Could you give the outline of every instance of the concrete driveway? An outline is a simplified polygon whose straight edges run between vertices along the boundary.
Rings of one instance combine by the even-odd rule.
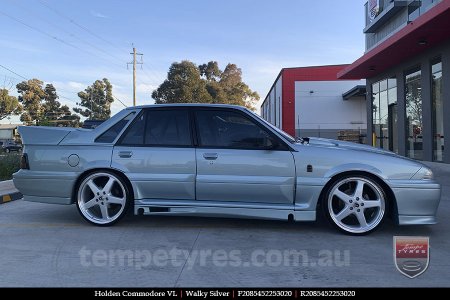
[[[0,286],[98,286],[115,287],[119,286],[166,287],[182,286],[229,287],[266,287],[270,286],[297,287],[311,287],[315,286],[338,287],[394,286],[401,287],[434,286],[450,286],[450,173],[450,166],[432,164],[438,179],[443,185],[443,195],[438,215],[439,225],[430,226],[395,227],[390,220],[379,230],[367,236],[357,237],[347,236],[335,231],[322,219],[316,222],[291,224],[286,222],[180,217],[128,217],[115,227],[101,228],[88,225],[79,216],[75,206],[63,206],[29,203],[19,200],[0,205]],[[430,266],[425,273],[414,279],[409,279],[398,272],[393,263],[392,239],[394,235],[430,236],[431,252]]]

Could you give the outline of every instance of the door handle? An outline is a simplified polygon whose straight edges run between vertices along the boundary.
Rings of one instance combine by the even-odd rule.
[[[216,153],[204,153],[203,156],[206,160],[216,160],[218,158],[218,154]]]
[[[120,156],[118,157],[125,158],[130,158],[132,155],[132,151],[120,151],[118,155]]]

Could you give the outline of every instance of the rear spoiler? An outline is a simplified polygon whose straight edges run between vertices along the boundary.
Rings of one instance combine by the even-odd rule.
[[[22,140],[22,144],[27,145],[56,145],[60,143],[69,133],[75,130],[75,128],[61,127],[56,127],[34,126],[19,126],[18,131],[20,135]]]

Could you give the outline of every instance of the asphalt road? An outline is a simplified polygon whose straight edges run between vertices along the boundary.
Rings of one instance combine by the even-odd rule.
[[[389,221],[379,230],[367,236],[356,237],[344,235],[335,231],[323,220],[311,223],[292,224],[285,222],[181,217],[138,217],[130,216],[114,227],[101,228],[88,225],[79,216],[75,206],[64,206],[30,203],[20,200],[0,205],[0,286],[89,286],[119,287],[123,286],[164,287],[182,286],[229,287],[267,287],[272,286],[295,287],[311,287],[315,286],[342,287],[394,286],[398,287],[441,286],[450,287],[450,169],[437,167],[436,176],[443,185],[443,194],[438,214],[439,224],[432,226],[396,227]],[[430,236],[431,258],[428,270],[415,279],[410,279],[398,273],[393,262],[393,235]]]

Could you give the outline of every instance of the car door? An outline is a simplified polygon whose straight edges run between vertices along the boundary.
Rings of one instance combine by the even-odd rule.
[[[293,204],[294,200],[295,168],[294,158],[287,145],[264,126],[246,113],[233,109],[199,109],[195,110],[196,129],[198,146],[196,153],[197,162],[196,197],[197,201],[215,201],[253,203]]]
[[[185,109],[162,109],[152,108],[140,113],[120,138],[113,151],[113,165],[124,170],[132,183],[136,199],[159,199],[182,200],[195,200],[195,174],[196,170],[195,157],[195,151],[192,142],[189,112]]]

